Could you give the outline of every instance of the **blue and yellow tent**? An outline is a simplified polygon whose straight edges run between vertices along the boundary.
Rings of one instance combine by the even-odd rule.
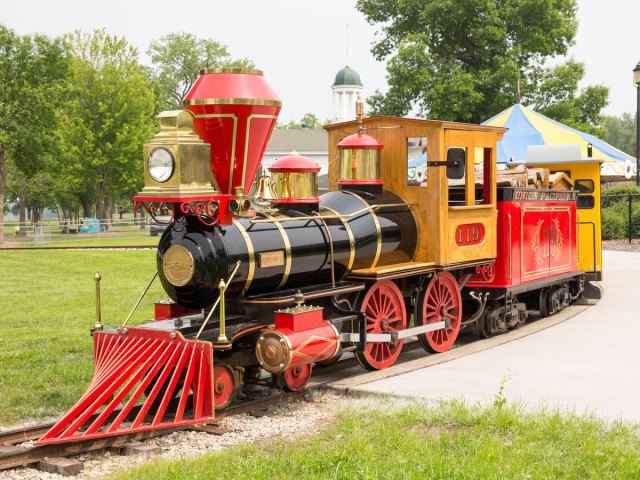
[[[601,171],[602,175],[625,175],[625,161],[628,167],[631,163],[635,166],[635,159],[629,155],[621,151],[592,135],[575,129],[528,109],[520,104],[516,104],[481,124],[485,125],[506,127],[510,129],[505,134],[502,141],[498,142],[498,163],[506,163],[512,159],[516,161],[527,159],[527,147],[531,145],[552,145],[575,144],[580,145],[582,157],[586,157],[588,143],[593,146],[593,156],[604,161]]]

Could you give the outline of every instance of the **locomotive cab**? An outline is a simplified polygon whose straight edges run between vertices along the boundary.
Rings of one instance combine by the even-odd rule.
[[[496,257],[495,229],[496,207],[495,173],[496,169],[496,144],[506,130],[502,128],[428,120],[387,117],[372,117],[363,120],[363,131],[385,147],[380,149],[379,178],[385,189],[395,193],[410,205],[418,228],[418,246],[411,263],[441,268],[464,264],[468,266],[490,262]],[[357,127],[356,121],[325,126],[329,134],[329,189],[338,189],[344,182],[344,173],[339,170],[341,151],[340,145]],[[367,272],[354,272],[354,275],[361,275]],[[477,193],[476,182],[481,185]],[[417,165],[421,157],[425,160]],[[415,174],[417,168],[420,178]]]

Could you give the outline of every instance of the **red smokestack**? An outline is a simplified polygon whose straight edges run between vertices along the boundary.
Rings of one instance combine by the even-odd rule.
[[[194,114],[194,129],[203,141],[211,145],[211,169],[214,180],[221,193],[235,194],[237,187],[243,187],[243,193],[248,193],[263,155],[281,107],[281,101],[258,70],[250,70],[224,68],[203,70],[184,100],[184,107]]]

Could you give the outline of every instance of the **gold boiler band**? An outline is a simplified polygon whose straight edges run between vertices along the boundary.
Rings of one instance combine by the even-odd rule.
[[[355,258],[355,239],[351,227],[348,222],[345,218],[341,217],[337,211],[331,208],[326,206],[322,206],[322,208],[330,212],[335,216],[339,217],[347,233],[349,239],[350,249],[350,254],[349,261],[347,267],[347,272],[351,271]]]
[[[317,172],[271,172],[272,179],[272,183],[278,199],[295,199],[318,198],[318,181]]]
[[[380,149],[341,149],[339,152],[339,180],[380,180],[379,166],[380,162]]]
[[[209,68],[201,69],[200,72],[201,75],[208,74],[220,74],[218,73],[227,74],[249,74],[263,76],[263,71],[258,69],[250,69],[239,67],[216,67],[214,68]]]
[[[343,192],[351,195],[355,197],[362,202],[362,203],[367,209],[369,211],[374,222],[377,234],[377,246],[376,253],[374,259],[370,268],[375,268],[379,259],[381,253],[382,243],[382,236],[380,224],[376,214],[375,213],[373,208],[361,197],[357,194],[351,191],[343,190]]]
[[[289,277],[291,269],[292,263],[291,244],[288,235],[286,231],[279,221],[274,223],[280,232],[285,246],[285,270],[281,281],[276,290],[278,290],[283,287],[286,283]],[[274,219],[274,217],[265,212],[261,213],[267,218]]]
[[[206,105],[247,105],[262,106],[281,107],[283,102],[277,100],[259,99],[249,98],[200,98],[196,99],[183,100],[183,106]]]
[[[242,291],[243,296],[248,290],[253,280],[255,273],[255,252],[254,247],[250,238],[246,230],[239,221],[234,219],[233,223],[239,231],[245,241],[249,258],[249,267],[246,281],[244,287]]]

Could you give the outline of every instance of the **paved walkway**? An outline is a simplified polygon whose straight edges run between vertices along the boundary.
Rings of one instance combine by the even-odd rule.
[[[350,388],[357,391],[388,393],[422,397],[432,400],[444,398],[463,398],[470,403],[491,403],[498,392],[503,378],[509,376],[504,383],[504,395],[510,401],[522,401],[529,405],[545,404],[575,410],[579,413],[592,412],[613,419],[620,417],[640,422],[640,252],[604,251],[605,296],[597,305],[589,307],[569,320],[512,342],[436,365]]]

